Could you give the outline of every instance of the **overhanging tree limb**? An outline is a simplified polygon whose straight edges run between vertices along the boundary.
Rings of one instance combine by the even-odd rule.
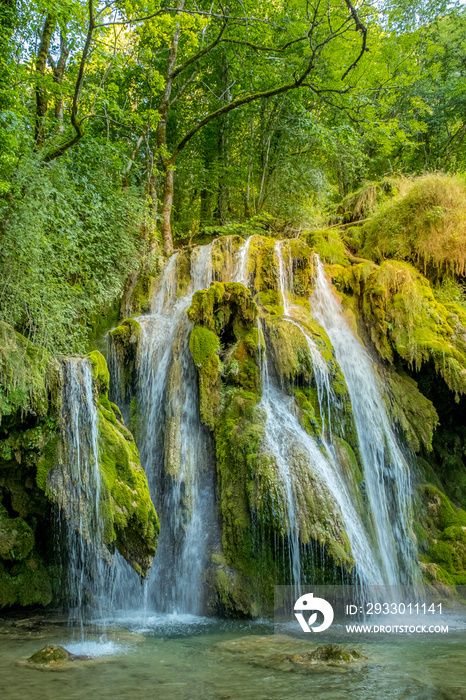
[[[83,138],[85,133],[81,122],[78,118],[78,112],[79,98],[83,82],[85,67],[91,44],[94,30],[96,26],[94,17],[93,0],[88,0],[89,14],[89,24],[85,43],[80,63],[73,96],[71,115],[71,122],[76,132],[74,137],[64,142],[45,156],[42,162],[49,162],[62,155],[70,148]]]

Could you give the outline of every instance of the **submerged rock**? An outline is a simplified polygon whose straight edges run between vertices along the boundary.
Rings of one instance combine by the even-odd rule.
[[[34,653],[28,660],[32,664],[43,666],[54,666],[68,662],[90,660],[91,657],[83,655],[76,655],[72,654],[63,647],[54,645],[46,645],[46,646]]]
[[[367,657],[357,650],[340,644],[326,644],[317,646],[283,635],[266,635],[260,636],[253,635],[217,644],[215,649],[242,656],[246,663],[278,671],[307,673],[325,670],[345,670],[353,664],[359,665],[366,661]]]

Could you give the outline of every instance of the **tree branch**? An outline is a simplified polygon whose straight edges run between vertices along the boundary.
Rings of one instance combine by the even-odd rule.
[[[355,24],[356,30],[360,32],[362,36],[362,44],[360,52],[358,56],[354,62],[350,65],[341,78],[343,81],[350,71],[354,69],[364,54],[368,50],[366,46],[367,40],[367,28],[360,20],[356,10],[352,4],[350,0],[345,0],[346,5],[350,11],[352,17]]]
[[[84,76],[84,71],[87,58],[91,45],[94,29],[96,28],[93,9],[93,0],[88,0],[89,12],[89,26],[77,76],[73,97],[71,113],[71,122],[76,132],[75,136],[60,145],[44,157],[43,162],[49,162],[62,155],[70,148],[83,138],[85,133],[80,120],[78,120],[78,109],[80,92],[82,87]]]

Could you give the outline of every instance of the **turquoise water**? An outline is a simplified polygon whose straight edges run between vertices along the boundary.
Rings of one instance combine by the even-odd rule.
[[[125,699],[190,700],[199,699],[216,700],[376,700],[387,698],[417,700],[466,700],[466,635],[463,628],[446,635],[420,635],[408,637],[391,637],[376,642],[352,645],[369,658],[349,669],[319,667],[307,673],[285,670],[276,662],[277,654],[304,652],[317,646],[316,642],[274,636],[272,624],[265,622],[231,622],[188,616],[165,616],[135,613],[125,615],[110,622],[103,637],[101,629],[87,629],[84,643],[80,641],[78,633],[65,626],[47,624],[37,632],[14,626],[0,636],[0,699],[5,700],[75,700]],[[23,663],[25,659],[46,644],[61,644],[74,653],[94,656],[94,660],[77,662],[49,670],[38,670]]]

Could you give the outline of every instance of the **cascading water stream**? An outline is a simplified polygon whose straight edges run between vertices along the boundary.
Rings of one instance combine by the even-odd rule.
[[[311,299],[313,315],[326,331],[334,347],[336,358],[345,377],[352,405],[363,463],[368,498],[374,518],[379,556],[384,570],[384,583],[393,585],[402,582],[408,582],[416,576],[416,568],[413,544],[408,531],[408,522],[411,506],[411,490],[409,468],[398,444],[387,415],[370,358],[352,332],[342,314],[341,306],[335,297],[327,280],[322,262],[316,255],[317,265],[316,287]]]
[[[177,298],[177,255],[172,256],[162,275],[161,285],[153,301],[151,313],[137,319],[143,329],[139,355],[139,391],[140,413],[144,418],[144,426],[139,443],[142,462],[145,467],[153,499],[161,518],[162,526],[157,555],[148,587],[148,596],[157,610],[168,612],[184,612],[197,613],[201,611],[202,578],[209,527],[214,511],[213,465],[211,455],[211,439],[200,419],[196,369],[189,350],[189,338],[191,326],[186,314],[195,291],[208,287],[212,279],[211,245],[195,248],[192,255],[189,291],[181,298]]]
[[[79,625],[83,634],[83,607],[90,604],[95,612],[101,613],[107,598],[105,578],[111,558],[103,543],[103,519],[100,511],[101,479],[99,464],[97,410],[94,400],[92,372],[89,359],[71,357],[62,359],[63,373],[63,390],[60,422],[61,426],[63,450],[59,469],[54,470],[51,486],[56,496],[56,501],[64,518],[68,577],[68,595],[73,604],[69,622]]]
[[[286,520],[282,525],[283,529],[287,532],[288,548],[290,556],[290,579],[297,588],[296,592],[298,596],[301,582],[301,566],[299,530],[299,523],[296,512],[295,497],[293,486],[293,477],[289,467],[288,452],[289,448],[286,432],[277,425],[280,421],[280,411],[277,407],[278,393],[271,384],[268,370],[267,347],[259,347],[259,356],[261,360],[261,370],[262,392],[261,407],[266,413],[265,435],[266,434],[265,448],[274,456],[281,482],[284,488]],[[258,324],[259,340],[264,337],[259,319]]]
[[[267,357],[267,340],[264,334],[266,344],[262,366],[262,377],[263,391],[261,406],[266,414],[266,449],[275,459],[286,500],[285,507],[288,524],[288,546],[290,554],[291,578],[294,584],[299,586],[301,582],[301,571],[299,529],[295,488],[298,476],[292,473],[290,454],[291,449],[296,449],[303,455],[311,471],[321,482],[324,488],[330,492],[340,514],[349,538],[359,577],[363,581],[373,583],[381,583],[383,579],[371,551],[368,539],[351,502],[349,495],[330,455],[324,455],[313,438],[302,428],[293,411],[293,400],[276,386],[269,377]],[[328,421],[330,427],[330,407],[331,393],[327,366],[310,336],[299,326],[305,335],[314,361],[318,388],[319,399],[322,409],[325,395],[328,403]],[[279,281],[285,314],[289,314],[291,309],[288,299],[288,291],[291,285],[290,274],[285,265],[282,253],[282,243],[278,242],[276,248],[277,258],[279,265]],[[236,279],[247,285],[248,279],[247,273],[249,248],[251,237],[239,249]],[[292,323],[296,323],[293,319],[287,318]]]
[[[247,287],[249,286],[249,276],[248,272],[249,254],[250,244],[253,236],[249,236],[240,248],[238,252],[236,267],[235,272],[234,281],[242,284]]]

